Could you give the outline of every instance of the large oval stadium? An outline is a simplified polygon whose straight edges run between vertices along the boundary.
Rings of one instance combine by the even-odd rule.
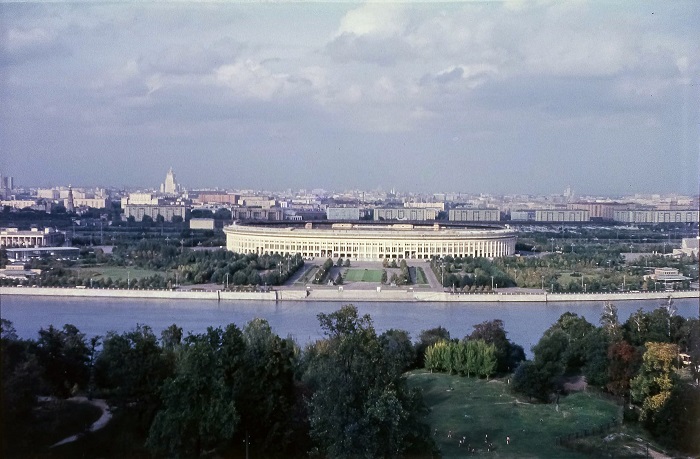
[[[380,261],[384,259],[400,259],[417,260],[448,256],[457,257],[471,256],[491,258],[509,256],[515,254],[516,232],[508,227],[479,225],[475,226],[437,224],[401,223],[393,224],[379,223],[287,222],[239,222],[224,228],[228,250],[239,253],[274,254],[300,254],[304,257],[343,258],[362,261]]]

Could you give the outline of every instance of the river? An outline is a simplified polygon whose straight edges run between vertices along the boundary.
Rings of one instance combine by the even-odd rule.
[[[12,321],[19,337],[27,339],[36,339],[40,328],[50,326],[61,327],[65,324],[73,324],[89,338],[110,331],[122,332],[132,329],[138,324],[149,325],[157,335],[174,322],[186,332],[200,333],[210,326],[218,327],[233,323],[241,327],[254,318],[265,318],[279,336],[292,336],[301,346],[322,336],[316,315],[322,312],[327,313],[337,310],[344,303],[316,302],[285,302],[253,301],[219,302],[208,300],[179,300],[45,297],[3,295],[0,299],[0,317]],[[354,302],[361,314],[370,314],[378,334],[390,328],[407,330],[415,341],[420,331],[439,326],[445,327],[453,338],[461,338],[471,333],[473,325],[492,319],[502,319],[510,340],[529,350],[540,338],[543,332],[565,312],[570,311],[585,317],[590,323],[598,324],[604,302],[532,303],[478,303]],[[616,301],[619,318],[622,323],[639,307],[648,312],[662,304],[656,300],[641,301]],[[674,304],[679,314],[685,317],[698,317],[698,299],[676,299]]]

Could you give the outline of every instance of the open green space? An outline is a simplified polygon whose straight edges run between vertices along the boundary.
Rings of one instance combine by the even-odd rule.
[[[592,393],[586,392],[575,393],[561,398],[559,405],[531,403],[513,395],[509,390],[507,380],[485,380],[440,374],[433,374],[422,370],[409,373],[408,381],[411,386],[422,389],[425,401],[430,409],[427,419],[444,458],[466,456],[469,445],[476,450],[475,454],[496,457],[591,457],[587,454],[581,453],[557,444],[558,437],[600,427],[620,418],[620,408],[612,402]],[[460,446],[459,441],[465,437],[466,445]],[[494,446],[488,451],[489,442]],[[510,445],[505,441],[510,436]]]
[[[427,285],[428,281],[424,271],[422,267],[417,267],[415,268],[416,272],[415,277],[416,284],[423,284]]]
[[[119,280],[125,280],[128,278],[132,280],[137,280],[150,277],[156,274],[165,275],[166,272],[147,269],[128,267],[106,266],[102,267],[98,267],[78,268],[74,270],[77,275],[81,277],[92,278],[96,279],[103,278],[110,278],[114,281]]]
[[[374,282],[378,283],[381,282],[382,274],[382,270],[364,269],[349,269],[345,275],[345,281],[358,282]]]

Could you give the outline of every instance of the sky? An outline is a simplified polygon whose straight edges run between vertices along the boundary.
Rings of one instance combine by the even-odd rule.
[[[568,0],[521,2],[156,2],[0,3],[0,172],[29,187],[58,185],[158,187],[170,166],[185,188],[284,189],[391,189],[420,192],[529,193],[562,193],[567,186],[582,194],[697,193],[699,180],[700,110],[700,2],[694,0],[629,2]]]

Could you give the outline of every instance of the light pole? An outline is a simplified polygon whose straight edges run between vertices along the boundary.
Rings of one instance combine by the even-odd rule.
[[[542,274],[541,279],[541,290],[545,291],[544,290],[544,277]]]
[[[228,290],[228,285],[229,273],[226,273],[226,290]]]
[[[491,288],[493,292],[494,289],[494,276],[491,276]]]
[[[130,287],[130,271],[127,271],[127,289],[131,288]]]

